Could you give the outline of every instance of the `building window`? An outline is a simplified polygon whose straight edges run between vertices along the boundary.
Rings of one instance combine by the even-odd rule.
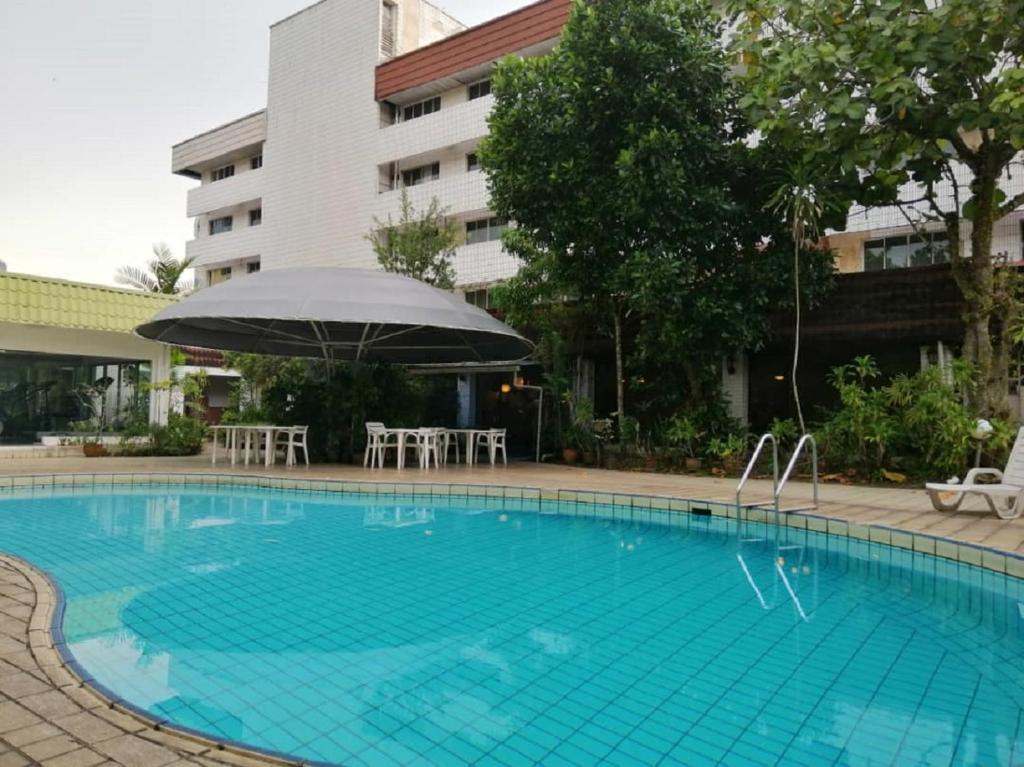
[[[258,273],[260,270],[260,261],[253,261],[246,264],[246,273],[249,274]]]
[[[211,172],[211,182],[220,181],[233,176],[235,171],[235,166],[231,164],[216,169]]]
[[[480,167],[478,155],[474,152],[466,155],[467,172],[478,170]]]
[[[486,79],[472,84],[468,86],[468,100],[474,100],[489,95],[491,92],[491,79]]]
[[[896,269],[945,263],[949,262],[950,258],[948,238],[945,232],[937,232],[921,235],[915,233],[887,237],[880,239],[866,241],[863,246],[864,271],[874,271]]]
[[[259,226],[262,221],[262,208],[257,208],[249,211],[249,226]]]
[[[397,17],[398,13],[397,4],[388,0],[384,0],[381,9],[382,13],[380,50],[381,56],[388,58],[394,56],[395,52],[395,44],[397,36]]]
[[[406,106],[403,110],[403,120],[407,121],[440,111],[441,107],[441,101],[440,97],[434,97],[417,103]]]
[[[251,158],[250,162],[250,166],[251,170],[255,170],[259,169],[263,167],[263,155],[259,154]]]
[[[465,292],[465,298],[466,302],[485,310],[489,308],[489,291],[486,289],[479,289]]]
[[[407,187],[416,186],[439,178],[439,162],[430,164],[407,170],[402,171],[402,186]]]
[[[218,234],[232,231],[233,223],[233,217],[231,216],[217,218],[209,220],[209,232],[210,236]]]
[[[232,274],[232,270],[229,266],[225,268],[213,269],[207,271],[208,285],[212,286],[226,281],[230,279]]]
[[[389,102],[382,102],[380,106],[380,125],[382,128],[397,124],[401,113],[400,108],[394,104]]]
[[[507,225],[506,220],[496,217],[489,218],[466,222],[466,244],[474,244],[498,240]]]

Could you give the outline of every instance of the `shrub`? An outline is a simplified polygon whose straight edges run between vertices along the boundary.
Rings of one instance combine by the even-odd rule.
[[[207,433],[207,426],[199,419],[171,412],[168,417],[167,425],[153,424],[150,428],[150,455],[175,456],[195,455],[201,452]]]
[[[864,356],[833,370],[831,380],[839,395],[841,406],[824,421],[817,432],[824,459],[834,468],[855,467],[876,475],[883,469],[899,469],[907,473],[933,478],[944,478],[965,471],[975,445],[972,435],[976,421],[960,394],[970,380],[972,371],[965,363],[957,362],[947,371],[933,367],[912,375],[900,374],[885,384],[878,383],[880,372],[872,357]],[[995,461],[999,461],[1013,435],[1010,425],[996,420],[994,433],[985,446]]]

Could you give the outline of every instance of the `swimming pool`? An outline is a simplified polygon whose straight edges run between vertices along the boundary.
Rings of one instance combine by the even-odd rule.
[[[152,485],[45,489],[0,493],[0,547],[48,571],[67,598],[62,624],[67,650],[95,684],[160,719],[216,737],[317,761],[349,764],[454,764],[1001,765],[1024,761],[1024,589],[1017,579],[927,555],[782,526],[646,509],[476,497],[364,495],[283,490]]]

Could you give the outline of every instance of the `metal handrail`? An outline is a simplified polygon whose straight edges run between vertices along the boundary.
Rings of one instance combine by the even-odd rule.
[[[775,491],[775,507],[778,511],[782,492],[794,469],[801,453],[807,444],[811,444],[813,499],[813,508],[818,509],[818,454],[816,442],[812,434],[807,433],[803,435],[797,444],[781,480],[777,483]]]
[[[760,438],[736,490],[736,503],[738,511],[742,507],[741,502],[741,494],[744,486],[748,480],[766,443],[772,442],[773,478],[773,496],[777,499],[777,491],[779,479],[778,442],[772,433],[765,433]]]

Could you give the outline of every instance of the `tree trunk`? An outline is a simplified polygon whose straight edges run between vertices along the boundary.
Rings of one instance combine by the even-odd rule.
[[[799,246],[800,240],[794,235],[794,274],[795,308],[794,344],[792,364],[791,381],[799,428],[801,437],[807,432],[803,416],[799,392],[797,377],[800,347],[801,317],[801,300],[799,266]]]
[[[618,416],[618,422],[620,434],[622,433],[624,421],[626,415],[624,401],[624,373],[622,339],[622,322],[618,306],[613,306],[614,338],[616,370],[616,400]]]
[[[996,211],[996,176],[988,172],[984,156],[975,168],[971,188],[974,209],[971,234],[971,257],[966,259],[959,251],[959,226],[948,226],[954,275],[965,301],[963,358],[975,367],[975,382],[967,397],[972,409],[978,416],[1003,416],[1009,411],[1008,400],[1009,332],[1008,322],[1010,306],[1002,306],[1010,297],[996,298],[994,267],[991,250]],[[994,323],[1002,326],[994,329]]]

